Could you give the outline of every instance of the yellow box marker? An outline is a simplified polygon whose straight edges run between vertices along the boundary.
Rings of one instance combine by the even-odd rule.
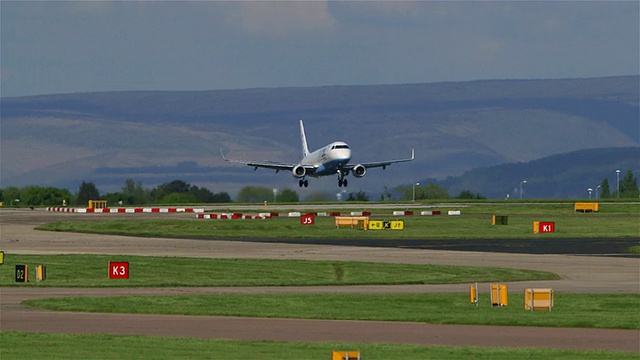
[[[470,285],[469,289],[470,297],[470,303],[475,305],[478,306],[478,295],[477,282],[475,283]]]
[[[354,217],[341,217],[335,216],[335,224],[336,228],[345,227],[355,228],[359,228],[360,223],[364,231],[368,228],[369,218],[364,216]]]
[[[504,307],[508,306],[508,292],[506,284],[491,284],[491,302],[492,306],[499,306]]]
[[[530,311],[551,311],[553,307],[554,300],[553,299],[553,290],[549,288],[526,288],[524,291],[524,309]]]
[[[46,267],[43,265],[38,265],[36,268],[36,281],[39,282],[44,281],[46,278]]]
[[[574,211],[589,212],[598,212],[599,210],[599,203],[595,202],[576,202],[574,205]]]
[[[360,350],[352,351],[334,351],[336,350],[332,351],[332,360],[361,360],[360,354]]]

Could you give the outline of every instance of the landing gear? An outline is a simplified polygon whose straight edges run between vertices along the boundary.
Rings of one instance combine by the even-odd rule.
[[[308,180],[301,180],[303,179],[299,180],[299,187],[308,187]]]
[[[349,172],[347,170],[343,172],[342,170],[338,170],[337,172],[339,176],[338,185],[340,187],[347,187],[348,183],[347,179],[345,179],[345,176],[347,176]]]

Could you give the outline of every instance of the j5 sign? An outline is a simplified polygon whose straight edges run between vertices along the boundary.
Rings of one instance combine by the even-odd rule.
[[[303,225],[314,225],[315,223],[315,219],[313,214],[307,214],[305,215],[301,215],[300,218],[300,224]]]

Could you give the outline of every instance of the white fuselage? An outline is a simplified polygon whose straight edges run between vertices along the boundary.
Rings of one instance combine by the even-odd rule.
[[[300,165],[307,166],[312,166],[315,168],[315,172],[309,174],[309,176],[316,177],[336,174],[341,167],[349,163],[351,156],[351,151],[348,145],[343,142],[334,142],[305,156],[300,163]]]

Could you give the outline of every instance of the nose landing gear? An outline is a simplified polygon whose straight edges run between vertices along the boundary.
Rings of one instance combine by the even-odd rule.
[[[339,176],[338,185],[340,187],[347,187],[348,183],[348,180],[344,178],[347,174],[348,176],[348,171],[343,172],[339,170],[337,172]]]
[[[302,180],[299,180],[299,187],[306,187],[304,188],[308,187],[308,180],[304,179],[300,179]]]

